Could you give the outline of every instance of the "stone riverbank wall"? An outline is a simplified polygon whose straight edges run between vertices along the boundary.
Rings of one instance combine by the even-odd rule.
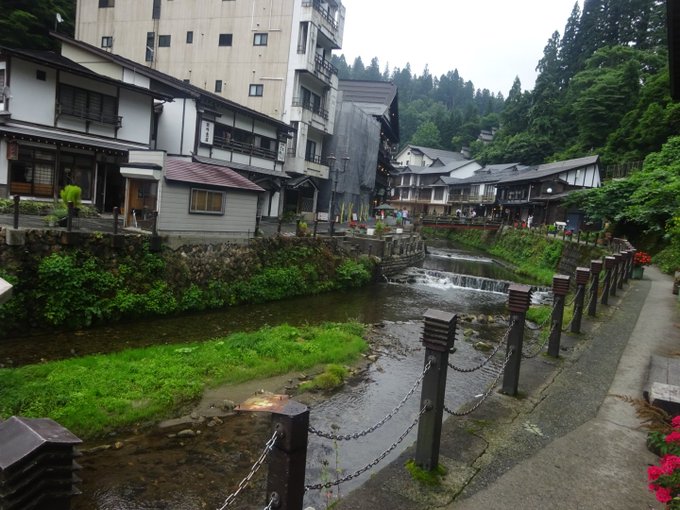
[[[188,244],[172,249],[164,239],[159,253],[152,252],[152,237],[142,234],[108,234],[97,232],[68,232],[56,230],[24,229],[20,231],[21,242],[17,242],[16,232],[4,228],[0,232],[0,276],[14,285],[13,298],[0,307],[0,336],[51,327],[71,329],[109,321],[200,310],[251,302],[257,302],[322,292],[354,285],[342,271],[343,264],[354,257],[339,239],[281,236],[253,239],[245,243]],[[69,255],[68,260],[50,264],[47,274],[43,262],[53,254]],[[94,311],[84,311],[93,295],[97,297]],[[60,323],[54,317],[55,311],[63,316]],[[70,313],[70,307],[75,310],[80,306],[80,312]]]
[[[347,235],[339,241],[345,249],[356,256],[360,254],[378,257],[379,261],[377,269],[378,275],[385,276],[396,274],[410,266],[417,266],[424,260],[426,252],[425,242],[418,233],[410,231],[402,233],[388,234],[381,236],[359,234],[355,235]]]

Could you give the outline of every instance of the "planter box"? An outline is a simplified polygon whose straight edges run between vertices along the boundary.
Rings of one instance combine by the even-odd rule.
[[[643,266],[634,266],[632,269],[631,278],[634,279],[640,280],[643,278],[644,268]]]

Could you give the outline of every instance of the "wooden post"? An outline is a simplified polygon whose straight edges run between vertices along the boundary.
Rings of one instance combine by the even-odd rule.
[[[18,230],[19,226],[19,217],[20,199],[20,195],[16,194],[13,198],[14,202],[13,207],[13,228]]]
[[[617,258],[619,265],[617,285],[618,289],[623,289],[624,280],[628,280],[626,276],[628,271],[627,264],[627,252],[621,252],[614,257]]]
[[[597,304],[599,288],[599,279],[603,266],[602,261],[596,260],[591,260],[590,271],[591,269],[591,295],[588,312],[588,315],[593,317],[596,316]]]
[[[576,276],[577,292],[574,304],[574,313],[570,331],[573,333],[580,333],[584,302],[586,291],[586,287],[590,278],[590,269],[581,267],[576,267]]]
[[[425,312],[424,319],[424,328],[422,341],[425,348],[425,359],[424,366],[431,362],[431,367],[424,376],[422,384],[420,409],[427,408],[427,412],[422,415],[418,424],[418,432],[415,459],[416,465],[427,471],[433,471],[438,465],[448,363],[448,354],[454,346],[457,315],[449,313],[430,309]]]
[[[119,212],[119,208],[114,206],[113,211],[113,234],[116,235],[118,234],[118,230]]]
[[[603,291],[602,295],[601,304],[606,305],[608,304],[608,297],[610,293],[611,282],[612,278],[612,271],[614,268],[616,262],[615,258],[610,256],[604,257],[604,262],[605,276],[603,286]]]
[[[522,353],[524,329],[526,317],[526,312],[530,306],[531,296],[531,286],[512,284],[509,288],[509,293],[508,306],[510,313],[510,330],[508,334],[506,356],[510,355],[509,359],[504,372],[502,389],[501,392],[513,396],[517,394]]]
[[[282,408],[272,413],[272,430],[278,431],[281,435],[274,445],[269,457],[267,485],[268,502],[272,496],[278,503],[277,510],[299,510],[303,508],[303,499],[305,492],[305,476],[309,421],[309,409],[303,404],[290,400]]]
[[[67,231],[69,232],[73,231],[72,230],[74,211],[74,204],[72,201],[68,201],[67,205],[68,209],[67,222]]]
[[[570,277],[565,275],[555,275],[553,278],[553,295],[554,293],[553,308],[551,318],[551,327],[549,335],[548,352],[549,355],[558,358],[559,354],[565,299],[566,295],[569,293]]]
[[[614,266],[612,272],[612,278],[610,286],[610,296],[616,296],[616,292],[618,287],[620,274],[622,267],[622,257],[620,253],[613,254],[614,261],[615,259]]]

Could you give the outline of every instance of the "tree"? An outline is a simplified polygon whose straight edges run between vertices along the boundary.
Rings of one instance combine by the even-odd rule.
[[[352,70],[351,74],[351,78],[356,80],[360,80],[364,79],[365,74],[366,70],[362,60],[360,56],[357,56],[355,59],[351,69]]]
[[[522,92],[520,77],[516,77],[506,100],[504,110],[501,115],[502,126],[501,127],[504,136],[511,136],[526,130],[528,126],[529,112],[531,104],[531,94]]]
[[[57,13],[63,21],[57,27],[59,31],[68,35],[73,35],[75,12],[75,2],[68,0],[5,0],[0,11],[0,45],[14,48],[35,49],[56,49],[58,44],[48,36],[50,31],[55,29]]]
[[[436,124],[430,120],[421,124],[416,131],[409,142],[410,144],[420,146],[435,148],[441,148],[441,138],[439,130]]]

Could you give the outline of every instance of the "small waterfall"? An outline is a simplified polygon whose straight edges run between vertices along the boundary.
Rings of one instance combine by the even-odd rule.
[[[404,272],[389,278],[389,283],[412,285],[421,285],[436,288],[441,290],[445,290],[449,288],[464,288],[476,290],[484,292],[490,292],[502,294],[507,294],[509,286],[517,282],[492,279],[471,275],[459,274],[436,270],[411,267]],[[534,287],[532,295],[532,304],[545,304],[545,302],[552,299],[552,293],[550,289]]]

